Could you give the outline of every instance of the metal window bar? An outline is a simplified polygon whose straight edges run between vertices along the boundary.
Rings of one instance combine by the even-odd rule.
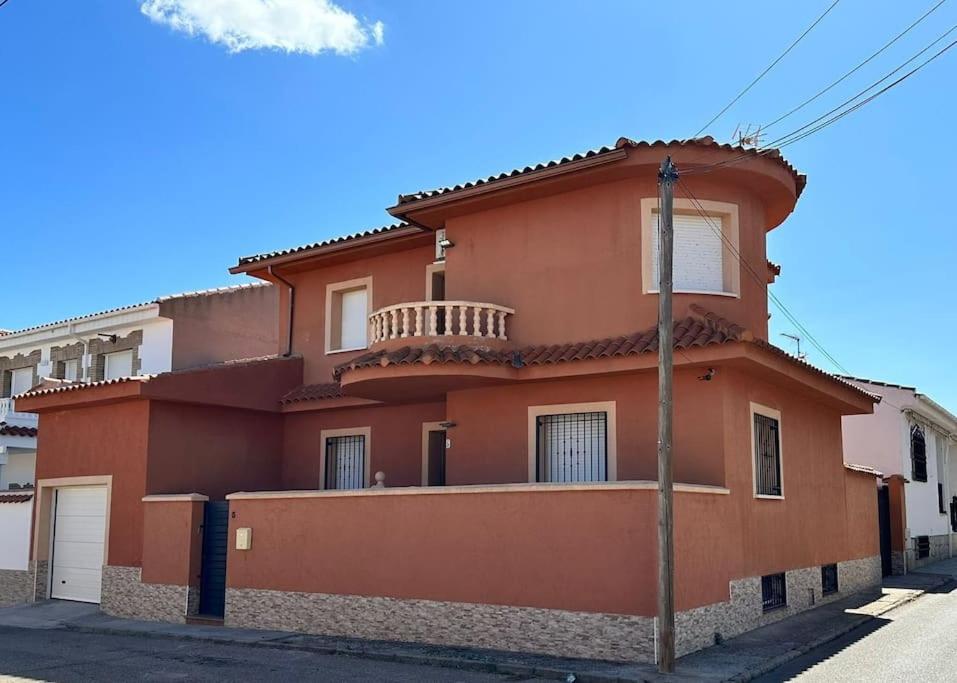
[[[914,425],[911,430],[912,478],[916,481],[927,482],[927,470],[926,443],[923,429],[918,425]]]
[[[365,488],[365,435],[353,435],[326,438],[326,489],[340,489],[345,490]]]
[[[778,420],[767,416],[755,413],[754,418],[756,490],[758,495],[782,495],[780,453],[780,433]]]
[[[607,412],[589,412],[539,416],[536,423],[537,435],[537,482],[580,482],[607,481]]]
[[[838,573],[837,564],[829,564],[821,567],[822,583],[822,594],[827,595],[838,592]]]
[[[762,586],[762,606],[764,612],[786,606],[787,602],[786,589],[786,581],[784,573],[763,576],[761,580]]]
[[[930,545],[929,536],[917,536],[916,541],[917,559],[929,558],[930,553]]]

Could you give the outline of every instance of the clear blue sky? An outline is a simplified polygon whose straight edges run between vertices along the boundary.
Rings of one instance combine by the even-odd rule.
[[[318,0],[281,0],[287,15],[249,22],[241,11],[217,18],[197,0],[89,0],[80,2],[11,0],[0,9],[0,164],[0,228],[3,238],[3,300],[0,327],[16,328],[152,298],[157,295],[238,282],[225,271],[241,256],[384,225],[396,194],[469,179],[612,142],[621,134],[641,139],[687,137],[694,133],[824,10],[830,0],[807,2],[503,2],[492,4],[424,1],[338,0],[339,12]],[[769,256],[784,266],[774,290],[829,351],[855,374],[915,385],[957,413],[955,281],[957,221],[954,205],[957,48],[896,89],[819,134],[786,149],[787,157],[810,178],[795,213],[770,239]],[[766,123],[858,63],[934,3],[843,0],[815,30],[708,132],[727,140],[738,123]],[[896,66],[957,22],[957,1],[951,1],[869,66],[775,130],[782,133],[818,115]],[[774,342],[792,348],[778,333],[794,331],[780,315],[773,316]],[[235,29],[224,36],[209,28],[218,21]],[[833,370],[813,348],[808,359]],[[300,50],[293,53],[268,48],[278,43]],[[233,0],[242,11],[256,0]],[[169,25],[191,25],[193,36]]]

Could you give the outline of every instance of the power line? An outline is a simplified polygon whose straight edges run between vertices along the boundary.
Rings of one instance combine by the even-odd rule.
[[[769,123],[760,127],[761,130],[766,130],[800,110],[851,76],[894,44],[903,37],[940,7],[947,0],[939,0],[935,5],[878,50],[829,85],[786,113]]]
[[[718,168],[730,165],[755,156],[762,156],[773,153],[784,147],[799,141],[839,120],[848,114],[862,107],[901,83],[957,45],[957,41],[952,42],[913,69],[875,93],[842,112],[835,114],[899,71],[908,64],[912,62],[957,29],[955,25],[906,61],[884,76],[834,108],[810,122],[788,133],[769,143],[762,150],[746,152],[730,159],[686,170],[683,175],[693,175],[708,172]]]
[[[719,118],[739,100],[775,66],[814,28],[829,14],[841,0],[835,0],[797,39],[792,42],[786,50],[782,53],[733,99],[709,121],[696,132],[693,137],[697,137],[701,132],[707,128]]]
[[[722,241],[739,262],[761,287],[767,287],[767,276],[762,278],[746,259],[741,255],[739,250],[705,212],[699,201],[688,186],[679,179],[679,186],[685,192],[699,214]],[[850,371],[834,358],[786,306],[773,292],[767,290],[768,299],[773,302],[784,315],[831,364],[846,375],[853,375]]]

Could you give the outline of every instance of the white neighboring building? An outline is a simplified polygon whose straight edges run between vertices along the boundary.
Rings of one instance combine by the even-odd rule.
[[[845,462],[871,466],[887,476],[900,475],[906,480],[904,500],[906,527],[904,532],[906,571],[957,554],[957,417],[915,388],[870,380],[847,377],[848,381],[883,398],[871,415],[847,416],[843,418],[843,446]]]
[[[37,451],[38,415],[16,411],[15,396],[43,382],[92,382],[139,375],[149,375],[232,360],[271,355],[278,353],[278,299],[271,284],[256,283],[163,297],[152,301],[15,331],[0,330],[0,605],[18,601],[19,586],[12,585],[27,566]]]

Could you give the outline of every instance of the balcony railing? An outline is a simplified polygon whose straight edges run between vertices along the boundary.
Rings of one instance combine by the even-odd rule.
[[[398,304],[382,308],[370,314],[369,319],[371,344],[392,340],[417,337],[465,337],[507,341],[506,324],[507,317],[514,314],[514,310],[496,304],[461,301],[426,301]]]
[[[0,422],[4,422],[24,426],[31,426],[37,424],[37,415],[33,413],[19,412],[15,411],[14,400],[11,398],[0,398]]]

